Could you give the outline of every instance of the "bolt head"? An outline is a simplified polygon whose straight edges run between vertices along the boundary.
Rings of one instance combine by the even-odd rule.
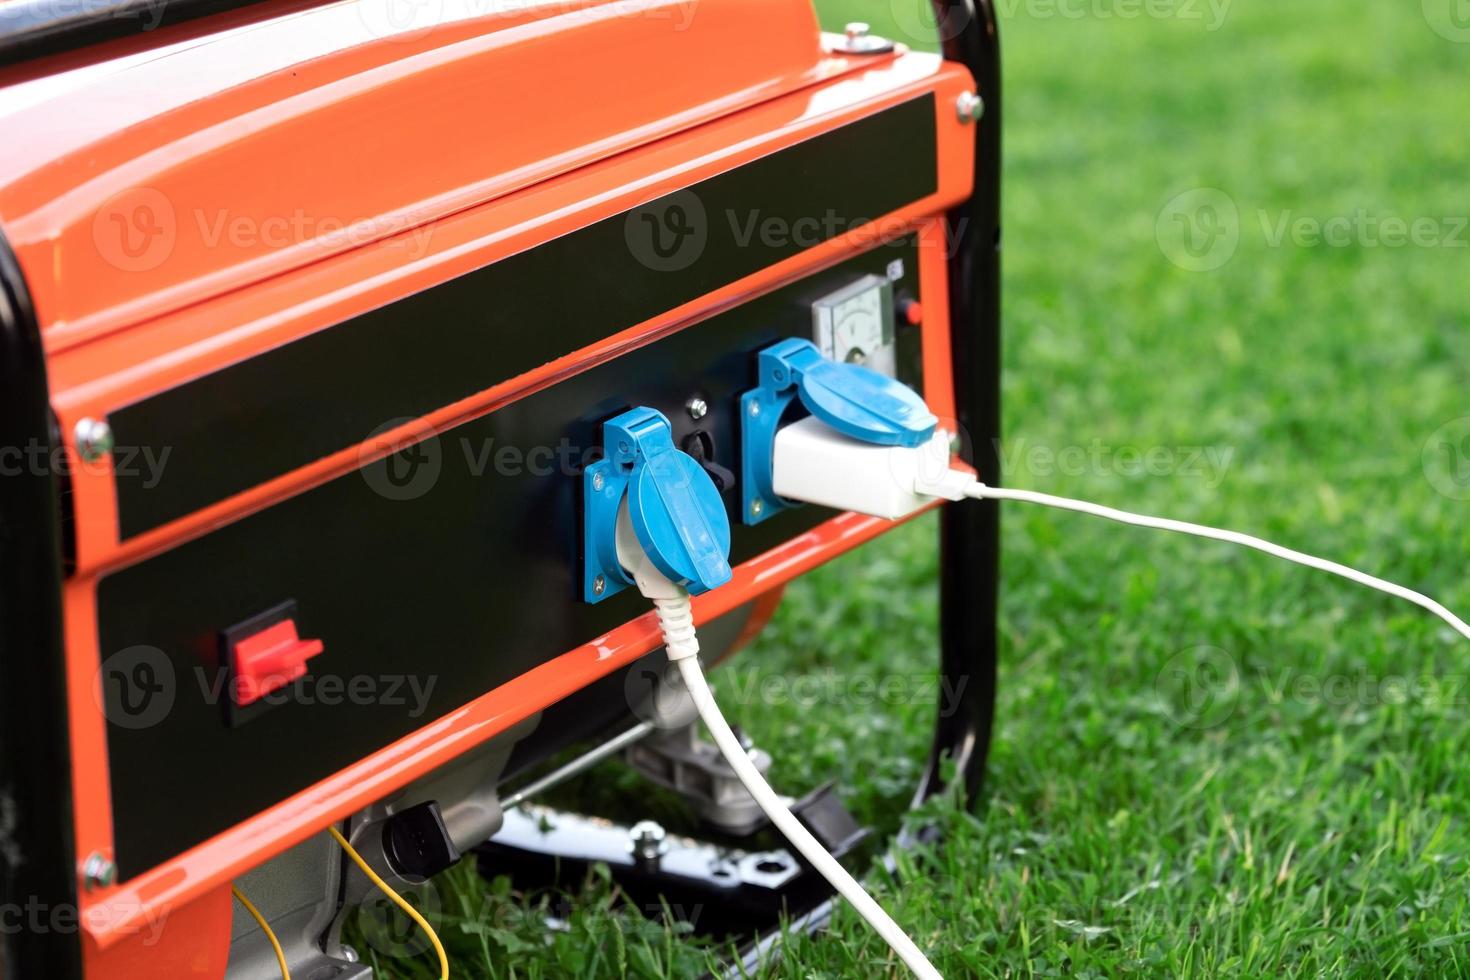
[[[668,851],[667,834],[659,823],[649,820],[637,822],[630,830],[631,849],[636,858],[646,860],[656,860]]]
[[[846,24],[843,39],[835,45],[835,49],[842,53],[853,55],[873,55],[891,52],[895,49],[894,42],[888,39],[872,33],[869,24],[864,22],[851,22]]]
[[[83,867],[83,872],[85,888],[89,891],[99,888],[109,887],[115,883],[117,871],[115,863],[98,852],[94,852],[86,858]]]
[[[85,418],[77,423],[74,432],[78,452],[84,460],[94,461],[111,452],[114,447],[114,436],[109,424],[104,420]]]
[[[752,401],[749,408],[749,413],[752,417],[759,416],[761,412],[760,403],[757,401]]]
[[[965,91],[958,96],[956,102],[956,111],[959,119],[962,123],[969,124],[977,121],[984,115],[984,102],[981,96],[972,91]]]
[[[686,404],[686,408],[691,418],[696,421],[705,417],[708,411],[708,406],[704,399],[697,397],[693,397]]]
[[[759,499],[751,501],[750,508],[751,514],[754,516],[759,516],[763,513],[764,507],[763,501]]]
[[[593,591],[595,595],[601,595],[605,592],[606,586],[605,576],[599,575],[594,578],[593,585]]]
[[[595,473],[592,481],[593,489],[600,492],[604,489],[606,481],[605,474],[599,471],[600,472]]]

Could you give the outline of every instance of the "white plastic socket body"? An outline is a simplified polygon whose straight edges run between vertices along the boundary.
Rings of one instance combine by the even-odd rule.
[[[686,590],[670,580],[656,567],[645,551],[632,525],[628,501],[625,496],[619,506],[615,529],[615,548],[618,561],[631,577],[642,595],[650,599],[671,599],[687,595]]]
[[[926,444],[914,448],[877,446],[845,436],[816,418],[809,417],[781,428],[776,434],[773,457],[773,490],[779,497],[893,520],[908,516],[941,496],[959,499],[963,491],[952,497],[946,491],[946,475],[951,473],[950,434],[938,429]]]

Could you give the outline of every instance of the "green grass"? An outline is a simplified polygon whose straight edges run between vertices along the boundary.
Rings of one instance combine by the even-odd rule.
[[[1446,452],[1470,449],[1470,422],[1442,447],[1439,427],[1470,413],[1469,232],[1444,219],[1469,213],[1470,47],[1434,33],[1418,3],[1235,0],[1218,24],[1207,1],[1172,4],[1201,17],[1103,17],[1108,1],[1055,3],[1006,0],[1005,386],[1008,483],[1247,530],[1359,565],[1470,609],[1470,521]],[[949,976],[1273,975],[1281,972],[1372,977],[1470,974],[1470,648],[1417,609],[1254,554],[1012,505],[1005,510],[1001,687],[986,797],[974,816],[937,806],[945,844],[918,856],[901,890],[872,878],[880,897]],[[922,676],[936,657],[934,522],[925,519],[798,582],[773,626],[720,683],[725,693],[757,676],[838,674],[837,692],[810,706],[739,697],[728,711],[779,757],[773,777],[791,793],[837,777],[856,813],[887,831],[897,826],[927,744],[932,697],[877,708],[858,703],[851,679]],[[618,908],[606,881],[590,880],[567,931],[544,941],[537,897],[482,887],[463,871],[446,891],[444,925],[460,977],[690,976],[711,952]],[[898,976],[892,957],[846,909],[827,935],[794,938],[772,976]],[[1274,241],[1280,221],[1362,214],[1432,220],[1459,248]],[[1235,208],[1238,250],[1217,270],[1186,255],[1168,201],[1195,188],[1218,188]],[[889,33],[906,0],[824,3],[828,28],[860,16]],[[628,775],[602,773],[597,791],[647,796]],[[419,961],[398,960],[387,976],[428,976]],[[1216,468],[1186,465],[1196,446],[1215,450]],[[1152,476],[1130,451],[1152,451]]]

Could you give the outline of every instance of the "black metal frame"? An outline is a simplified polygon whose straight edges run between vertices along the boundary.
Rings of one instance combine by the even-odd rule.
[[[975,172],[972,198],[949,214],[951,338],[957,410],[965,451],[983,480],[995,485],[1000,479],[1000,284],[1001,80],[997,21],[992,0],[933,0],[945,57],[966,65],[974,76],[985,112],[975,127]],[[916,803],[945,790],[943,768],[946,758],[954,764],[972,804],[981,790],[992,730],[996,681],[999,560],[999,511],[997,502],[968,500],[944,507],[941,517],[941,671],[953,690],[963,692],[958,709],[939,714],[929,764],[916,795]]]
[[[0,975],[9,980],[72,980],[81,974],[66,675],[61,623],[62,535],[57,473],[53,467],[55,440],[41,336],[19,266],[4,237],[0,234],[0,446],[7,454],[5,472],[0,474],[0,668],[0,907],[27,917],[20,929],[0,929]],[[31,928],[31,908],[45,915],[43,928]]]

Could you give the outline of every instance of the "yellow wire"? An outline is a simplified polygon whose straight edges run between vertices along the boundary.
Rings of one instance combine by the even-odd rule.
[[[437,954],[441,971],[441,980],[449,980],[450,970],[446,952],[438,936],[428,921],[377,874],[358,853],[337,829],[329,826],[327,829],[347,855],[378,889],[382,892],[403,911],[425,932]]]
[[[254,919],[260,927],[271,944],[278,961],[283,980],[291,980],[288,964],[282,948],[275,934],[266,920],[256,907],[236,886],[232,885],[232,892],[234,896]]]

